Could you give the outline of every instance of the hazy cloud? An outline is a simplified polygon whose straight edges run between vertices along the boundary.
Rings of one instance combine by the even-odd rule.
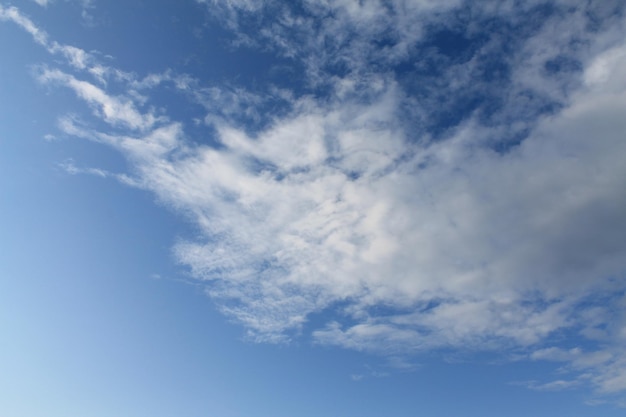
[[[38,4],[43,7],[45,7],[49,4],[49,0],[32,0],[34,1]]]

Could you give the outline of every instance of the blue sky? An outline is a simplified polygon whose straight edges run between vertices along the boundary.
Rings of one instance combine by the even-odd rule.
[[[1,0],[0,5],[0,198],[0,413],[4,416],[453,416],[618,416],[626,405],[626,79],[626,19],[622,1],[302,0],[171,0],[108,2],[97,0]]]

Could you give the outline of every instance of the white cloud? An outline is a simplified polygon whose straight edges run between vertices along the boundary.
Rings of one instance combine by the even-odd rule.
[[[217,282],[210,291],[214,297],[235,300],[224,309],[245,323],[258,338],[273,338],[285,331],[301,327],[307,315],[344,302],[344,315],[359,324],[317,330],[314,335],[325,342],[374,349],[381,340],[394,340],[395,347],[434,347],[452,344],[478,347],[504,343],[527,345],[540,342],[556,330],[571,327],[578,302],[591,292],[612,290],[614,283],[606,279],[621,273],[626,245],[622,232],[626,219],[622,209],[626,201],[621,185],[626,173],[622,163],[624,91],[604,95],[588,89],[575,95],[570,106],[558,115],[546,118],[519,148],[504,155],[471,146],[482,130],[468,123],[453,139],[424,148],[404,142],[403,133],[393,129],[393,112],[380,111],[397,105],[391,87],[372,104],[345,103],[329,108],[308,106],[253,138],[231,126],[217,126],[223,150],[206,147],[181,150],[182,157],[149,159],[139,166],[145,187],[156,191],[160,197],[194,216],[207,235],[207,241],[181,244],[177,252],[199,278]],[[411,311],[378,316],[374,309],[381,304]],[[610,68],[617,75],[621,66]]]
[[[86,72],[102,85],[106,85],[108,80],[122,80],[126,82],[130,82],[136,88],[144,88],[152,86],[146,81],[141,83],[136,80],[134,75],[102,64],[96,57],[97,53],[89,52],[75,46],[59,43],[55,41],[50,41],[47,33],[36,25],[33,21],[22,13],[15,7],[7,7],[0,5],[0,21],[12,21],[32,36],[35,41],[46,49],[51,54],[60,55],[66,59],[67,63],[72,69]],[[92,1],[83,1],[83,6],[85,10],[93,6]]]
[[[69,174],[73,175],[82,174],[92,175],[97,176],[103,178],[110,176],[108,172],[104,170],[95,168],[81,168],[77,167],[72,159],[69,159],[58,165],[59,167]]]
[[[44,46],[48,46],[48,37],[46,33],[40,29],[28,18],[21,14],[19,10],[15,7],[6,7],[0,4],[0,20],[5,21],[12,21],[30,34],[37,43]]]
[[[57,166],[70,175],[89,175],[101,178],[112,178],[127,186],[134,187],[138,186],[137,182],[132,178],[125,174],[115,173],[99,168],[87,167],[80,167],[76,166],[75,161],[71,158],[64,161]]]
[[[609,294],[624,284],[611,278],[623,275],[626,250],[623,182],[626,172],[622,161],[626,151],[623,140],[626,92],[619,76],[625,70],[621,44],[591,59],[583,76],[586,86],[558,99],[569,102],[560,113],[542,118],[522,145],[502,155],[480,145],[491,129],[470,121],[461,126],[450,140],[429,144],[406,142],[406,132],[399,128],[396,110],[403,97],[394,82],[388,83],[367,103],[344,97],[330,106],[305,99],[295,104],[295,111],[253,138],[237,127],[217,123],[222,150],[199,147],[189,156],[142,165],[144,186],[157,192],[161,198],[193,215],[206,234],[206,241],[180,244],[176,252],[198,278],[212,282],[209,294],[224,302],[222,310],[243,322],[257,340],[284,340],[286,331],[303,329],[308,314],[332,309],[339,314],[324,328],[312,330],[317,341],[357,349],[393,353],[449,346],[478,349],[494,349],[506,346],[531,346],[548,340],[554,332],[581,328],[577,318],[587,310],[583,301],[591,294]],[[579,371],[596,370],[591,382],[603,393],[623,390],[622,353],[614,353],[607,366],[600,351],[578,358],[574,352],[568,360]],[[540,389],[555,389],[578,385],[577,381],[556,380],[536,387]],[[538,77],[520,78],[526,84]]]
[[[77,96],[84,100],[92,106],[98,116],[102,117],[105,121],[114,126],[121,126],[133,129],[144,130],[151,128],[159,119],[151,113],[141,114],[136,108],[131,99],[124,97],[114,97],[109,95],[100,88],[88,82],[76,79],[75,77],[58,70],[44,69],[39,76],[39,80],[44,83],[57,82],[62,84],[74,90]]]
[[[527,383],[521,384],[528,387],[528,388],[540,391],[557,391],[569,389],[574,388],[580,386],[581,382],[580,380],[564,380],[560,379],[545,383],[538,383],[535,381],[531,381]]]

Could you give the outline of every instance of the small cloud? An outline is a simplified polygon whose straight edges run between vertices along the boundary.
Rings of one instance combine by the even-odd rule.
[[[89,104],[93,109],[95,114],[106,122],[115,127],[126,127],[135,130],[145,131],[149,129],[161,119],[151,113],[144,114],[140,112],[131,98],[124,96],[115,96],[109,95],[106,91],[99,87],[86,81],[78,79],[72,75],[56,69],[53,70],[45,68],[41,72],[38,77],[39,81],[43,83],[58,83],[67,87],[74,91],[77,96]]]
[[[580,386],[582,382],[580,379],[576,379],[572,380],[557,380],[545,383],[541,383],[535,380],[510,382],[509,385],[520,386],[525,387],[532,390],[539,391],[560,391],[574,388]]]
[[[141,184],[135,179],[125,174],[119,174],[98,168],[82,168],[77,166],[72,158],[68,158],[57,166],[70,175],[88,175],[106,179],[107,178],[111,178],[116,180],[122,184],[135,188],[140,188]]]
[[[36,26],[32,20],[25,16],[15,7],[6,7],[0,4],[0,21],[12,21],[32,36],[35,42],[45,47],[49,48],[47,33]]]
[[[67,173],[71,175],[76,175],[83,174],[96,176],[102,178],[106,178],[112,175],[110,173],[101,169],[93,168],[80,168],[75,165],[74,160],[70,158],[61,163],[57,165]]]
[[[396,370],[407,372],[411,372],[415,370],[421,366],[405,357],[393,356],[387,358],[388,366]]]
[[[557,380],[546,383],[532,386],[529,388],[540,391],[557,391],[569,389],[579,386],[581,382],[578,380]]]

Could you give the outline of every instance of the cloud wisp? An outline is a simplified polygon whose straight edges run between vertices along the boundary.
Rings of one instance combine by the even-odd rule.
[[[15,8],[0,7],[0,19],[16,22],[51,53],[63,55],[71,65],[67,72],[46,68],[39,73],[39,81],[69,87],[108,128],[97,130],[73,118],[63,118],[59,126],[66,133],[115,147],[133,163],[128,182],[155,193],[162,202],[187,215],[198,227],[201,237],[176,244],[176,256],[206,288],[225,314],[243,324],[252,340],[280,342],[304,333],[318,343],[394,355],[444,348],[522,352],[528,359],[565,362],[575,379],[532,384],[537,389],[560,389],[590,382],[603,395],[626,391],[626,356],[620,347],[626,337],[626,218],[625,165],[626,51],[624,17],[608,6],[560,7],[567,2],[528,2],[526,12],[538,13],[540,24],[521,20],[517,4],[485,2],[477,7],[458,1],[328,2],[303,0],[300,11],[265,2],[217,1],[245,47],[257,47],[244,28],[252,14],[262,14],[254,31],[268,41],[267,47],[305,68],[304,90],[271,88],[271,94],[288,104],[288,110],[270,117],[262,127],[253,129],[236,116],[244,107],[259,116],[265,101],[244,86],[229,90],[195,89],[203,81],[167,72],[142,79],[130,73],[101,66],[87,52],[55,43]],[[186,121],[156,115],[143,104],[151,99],[149,90],[170,81],[184,94],[207,108],[205,122],[215,145],[203,144],[186,134]],[[125,94],[109,93],[106,79],[94,75],[95,67],[128,87]],[[481,22],[497,25],[489,37],[479,32]],[[453,19],[471,10],[479,21]],[[68,72],[86,71],[94,82]],[[384,42],[373,42],[382,33],[390,34]],[[281,13],[263,14],[265,6]]]
[[[39,5],[43,7],[47,7],[48,3],[49,5],[49,0],[32,0],[35,2]]]

